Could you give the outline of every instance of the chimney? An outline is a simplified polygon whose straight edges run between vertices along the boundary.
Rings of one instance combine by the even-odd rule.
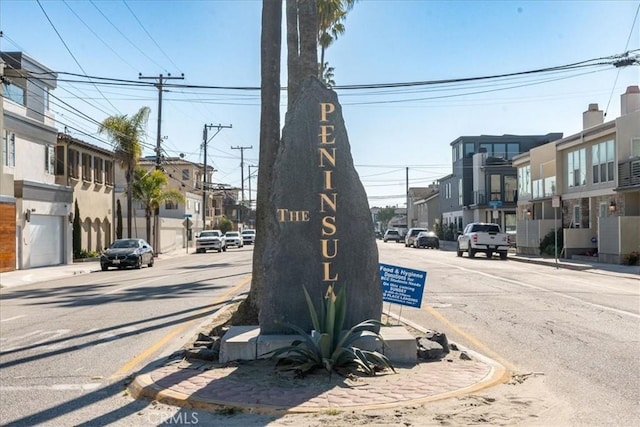
[[[604,123],[604,115],[602,110],[599,110],[597,103],[593,103],[589,105],[587,111],[583,112],[583,129],[587,129],[594,126]]]
[[[637,86],[628,86],[625,93],[621,95],[621,116],[628,114],[633,112],[640,111],[640,88]]]

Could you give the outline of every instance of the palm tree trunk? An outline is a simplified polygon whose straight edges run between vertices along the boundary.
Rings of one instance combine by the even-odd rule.
[[[127,189],[127,238],[132,238],[132,229],[133,207],[132,208],[133,193],[132,183],[133,177],[133,168],[129,167],[126,175]]]
[[[318,32],[318,21],[317,0],[299,0],[299,23],[300,45],[300,63],[301,82],[311,76],[318,76],[317,38]]]
[[[287,38],[287,67],[288,81],[287,86],[288,106],[288,110],[291,110],[296,97],[299,91],[301,81],[299,49],[298,24],[298,0],[286,0],[286,16]]]
[[[155,247],[155,235],[153,240],[153,244],[151,242],[152,242],[151,235],[151,226],[152,210],[147,207],[146,209],[145,207],[146,228],[146,241],[153,245],[151,247]]]
[[[255,319],[257,324],[259,308],[264,290],[264,275],[263,264],[265,243],[269,234],[267,227],[267,217],[269,210],[270,191],[274,165],[280,137],[280,69],[282,5],[282,0],[263,0],[262,19],[261,52],[261,107],[260,140],[257,198],[256,203],[256,236],[253,260],[253,267],[251,287],[249,296],[239,309],[239,313],[244,313],[246,317]]]

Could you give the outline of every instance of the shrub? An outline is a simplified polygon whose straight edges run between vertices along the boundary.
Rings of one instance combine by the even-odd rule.
[[[624,261],[625,265],[632,265],[630,266],[640,265],[640,254],[638,251],[634,251],[629,254],[629,255],[625,256]]]
[[[89,251],[82,249],[79,253],[76,259],[93,258],[96,258],[100,256],[100,254],[98,252],[94,251]]]
[[[389,359],[379,352],[364,350],[353,345],[356,340],[371,337],[384,345],[384,339],[374,330],[383,324],[376,320],[367,320],[360,323],[348,330],[344,330],[343,326],[346,314],[346,294],[344,285],[335,295],[333,286],[329,285],[321,305],[321,310],[318,316],[307,290],[303,288],[314,330],[310,336],[298,326],[288,323],[280,323],[298,333],[303,339],[296,340],[290,345],[265,353],[273,358],[279,359],[277,365],[284,370],[291,370],[300,376],[323,367],[330,375],[334,371],[338,373],[358,371],[371,375],[388,368],[396,372]]]
[[[555,230],[550,230],[541,241],[539,246],[541,254],[555,256]],[[559,228],[557,231],[558,255],[562,254],[563,246],[563,229]]]

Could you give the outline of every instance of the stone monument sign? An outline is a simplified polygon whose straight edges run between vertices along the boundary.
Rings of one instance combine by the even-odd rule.
[[[292,333],[276,322],[292,323],[309,332],[312,326],[303,290],[304,285],[317,308],[329,285],[345,286],[347,299],[346,328],[368,319],[380,319],[382,308],[382,292],[379,271],[378,254],[367,197],[354,166],[341,108],[336,93],[325,87],[316,77],[306,80],[292,109],[287,113],[282,139],[275,162],[265,244],[264,263],[265,282],[259,317],[261,334]]]

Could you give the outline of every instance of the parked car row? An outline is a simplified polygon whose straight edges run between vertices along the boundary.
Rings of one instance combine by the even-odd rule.
[[[229,231],[223,234],[220,230],[204,230],[196,236],[196,253],[204,253],[208,250],[213,250],[220,252],[226,251],[228,247],[242,248],[246,244],[253,244],[255,241],[255,230],[246,229],[241,232],[233,231]]]

